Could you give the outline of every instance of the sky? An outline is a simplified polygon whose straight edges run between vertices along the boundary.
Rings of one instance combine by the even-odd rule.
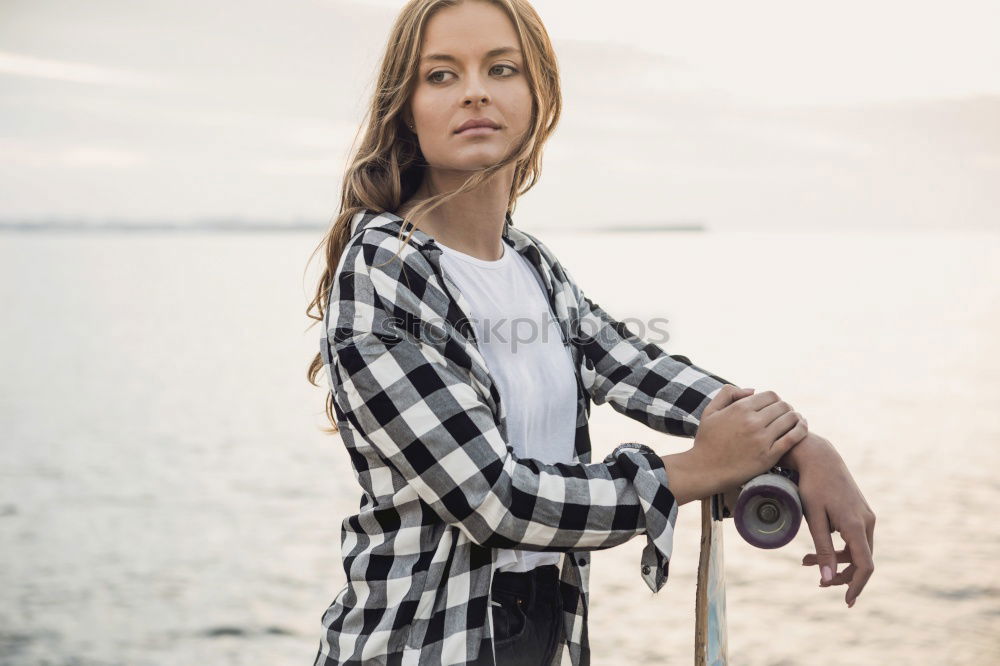
[[[1000,39],[1000,3],[957,0],[948,4],[886,1],[710,3],[535,0],[560,60],[564,115],[546,147],[540,182],[518,202],[514,223],[543,227],[696,222],[724,229],[939,228],[1000,229]],[[235,219],[326,224],[337,211],[341,175],[362,118],[390,25],[403,2],[396,0],[170,0],[1,0],[0,5],[0,221],[78,220],[135,223]]]

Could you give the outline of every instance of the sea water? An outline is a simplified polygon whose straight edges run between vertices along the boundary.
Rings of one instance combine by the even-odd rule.
[[[323,434],[325,379],[317,389],[304,379],[321,331],[304,315],[320,266],[305,264],[321,232],[282,233],[4,233],[0,238],[0,369],[0,663],[7,665],[311,664],[318,647],[321,615],[344,584],[339,542],[341,520],[358,506],[359,491],[339,436]],[[805,523],[792,544],[769,552],[744,544],[731,523],[724,526],[730,661],[744,665],[975,664],[1000,663],[1000,530],[993,515],[1000,500],[1000,261],[1000,234],[981,232],[762,232],[572,233],[529,229],[549,245],[593,301],[636,327],[665,320],[669,339],[650,329],[658,344],[741,386],[775,391],[838,448],[876,515],[875,573],[853,609],[844,606],[845,586],[820,589],[818,569],[799,564],[813,546]],[[668,584],[652,595],[638,573],[643,537],[593,556],[590,632],[594,664],[686,664],[692,659],[700,510],[695,502],[680,508]],[[595,460],[623,441],[644,441],[663,454],[682,451],[692,442],[653,431],[603,405],[591,414]]]

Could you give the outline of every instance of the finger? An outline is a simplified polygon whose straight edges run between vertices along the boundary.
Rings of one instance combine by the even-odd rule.
[[[806,506],[806,518],[814,543],[816,553],[821,571],[821,579],[820,586],[826,586],[837,573],[837,560],[830,532],[830,528],[827,514],[824,508],[812,511]]]
[[[746,398],[748,406],[754,410],[759,411],[765,407],[780,400],[779,396],[773,391],[767,390]]]
[[[790,411],[771,422],[765,429],[766,437],[772,442],[771,453],[777,461],[807,435],[808,431],[797,412]]]
[[[852,559],[857,567],[845,596],[845,601],[849,607],[853,606],[858,596],[862,591],[874,570],[874,565],[868,545],[867,537],[863,523],[858,523],[855,527],[843,533],[844,539],[852,555]]]
[[[874,551],[874,521],[866,522],[866,533],[868,540],[869,551],[873,557]]]
[[[769,453],[772,459],[772,465],[778,463],[785,455],[808,435],[808,428],[801,419],[793,428],[783,435],[775,442],[771,446]]]
[[[792,407],[786,402],[781,399],[764,407],[757,412],[765,426],[771,424],[774,420],[783,415],[792,411]]]
[[[843,563],[852,562],[851,555],[848,549],[834,551],[838,563]],[[816,565],[818,563],[817,556],[813,553],[809,553],[803,557],[802,564],[804,566]]]
[[[703,419],[712,413],[721,410],[737,400],[753,393],[754,388],[740,388],[730,384],[724,384],[716,395],[704,409],[701,418]]]
[[[854,575],[857,570],[857,566],[855,564],[851,563],[841,572],[834,577],[829,586],[848,584],[852,581]]]

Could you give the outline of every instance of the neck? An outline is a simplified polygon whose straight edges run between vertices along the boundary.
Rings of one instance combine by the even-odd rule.
[[[510,188],[513,180],[513,169],[505,169],[477,188],[453,198],[432,211],[429,215],[418,223],[420,229],[446,246],[480,259],[492,261],[498,260],[503,254],[502,239]],[[405,218],[408,211],[415,203],[432,195],[456,190],[468,176],[470,172],[430,168],[421,186],[411,199],[403,204],[398,215]]]

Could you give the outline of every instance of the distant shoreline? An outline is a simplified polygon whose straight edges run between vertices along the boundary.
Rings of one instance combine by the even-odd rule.
[[[684,231],[707,231],[706,225],[699,222],[692,222],[690,223],[664,224],[636,225],[626,225],[587,227],[579,230],[583,231],[606,232],[661,232]]]
[[[92,223],[60,222],[8,222],[0,221],[0,232],[7,231],[30,233],[63,232],[103,232],[108,231],[134,233],[151,232],[199,232],[286,231],[325,231],[327,227],[313,223],[282,223],[264,222],[258,223],[204,222],[187,224],[167,223],[134,223],[114,222]]]
[[[80,222],[22,222],[0,221],[0,232],[31,233],[69,233],[114,232],[136,233],[153,232],[209,232],[213,233],[240,232],[274,232],[297,231],[324,232],[329,226],[305,222],[256,222],[210,221],[185,224],[170,223]],[[613,233],[694,231],[701,232],[707,231],[707,226],[699,221],[673,224],[627,225],[610,225],[579,227],[532,227],[532,231],[558,232],[569,231],[574,232]]]

